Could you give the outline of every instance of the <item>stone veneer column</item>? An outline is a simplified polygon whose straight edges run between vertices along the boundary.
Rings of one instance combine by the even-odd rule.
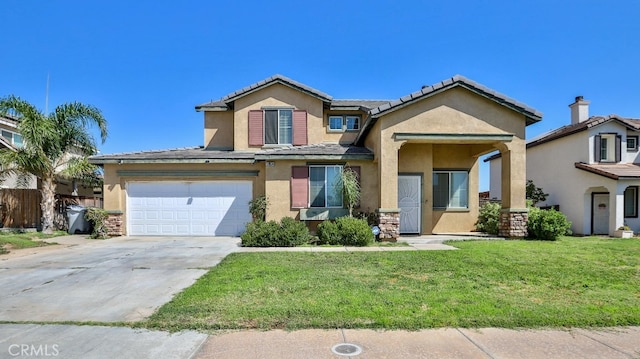
[[[386,241],[396,242],[400,234],[400,209],[377,209],[376,211],[378,215],[378,226],[380,230],[379,239]]]
[[[526,210],[503,209],[500,211],[499,236],[516,239],[521,238],[525,238],[527,235],[528,211]]]
[[[107,219],[106,219],[105,223],[107,230],[107,235],[111,237],[116,236],[122,236],[123,234],[122,228],[123,222],[122,215],[123,217],[123,211],[107,211],[108,215]]]

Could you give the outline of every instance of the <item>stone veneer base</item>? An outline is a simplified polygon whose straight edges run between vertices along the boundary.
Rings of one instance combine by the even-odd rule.
[[[528,210],[524,210],[504,209],[500,211],[500,219],[498,236],[516,239],[527,237]]]
[[[380,230],[379,238],[384,241],[396,242],[400,235],[400,209],[377,209],[376,212],[378,215],[378,226]]]
[[[123,218],[122,220],[123,213],[120,211],[108,211],[108,216],[105,222],[107,230],[107,235],[111,237],[116,236],[122,236],[123,234],[122,230],[123,224]]]

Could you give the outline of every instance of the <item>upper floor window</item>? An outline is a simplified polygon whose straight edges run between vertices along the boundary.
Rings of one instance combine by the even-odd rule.
[[[22,147],[23,143],[22,136],[19,134],[5,130],[2,130],[1,133],[2,137],[4,137],[7,141],[11,143],[17,147]]]
[[[637,151],[638,149],[638,136],[627,136],[627,138],[626,147],[628,151]]]
[[[356,131],[360,129],[360,116],[348,115],[333,115],[329,117],[329,131],[336,132],[352,131]]]
[[[459,209],[464,208],[464,209],[468,208],[469,179],[469,175],[467,171],[433,171],[433,207],[438,209],[457,208]]]
[[[621,162],[621,136],[614,133],[606,133],[604,134],[600,134],[595,136],[595,147],[594,156],[596,162]]]
[[[289,109],[276,109],[274,110],[265,110],[264,116],[265,116],[265,135],[264,144],[292,144],[293,114],[293,110]]]
[[[307,111],[289,108],[266,108],[261,110],[250,110],[248,121],[248,144],[251,146],[276,145],[304,145],[308,144],[307,131]]]

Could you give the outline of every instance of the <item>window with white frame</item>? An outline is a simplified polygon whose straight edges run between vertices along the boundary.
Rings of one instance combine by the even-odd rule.
[[[17,147],[22,147],[23,145],[22,135],[9,131],[5,130],[2,130],[1,133],[2,137],[4,137],[7,141],[11,143]]]
[[[638,186],[630,186],[625,189],[624,194],[624,218],[638,218],[638,213],[637,209],[638,205]]]
[[[309,166],[309,202],[311,207],[337,207],[342,208],[343,204],[343,199],[341,181],[342,166],[333,165],[335,166]]]
[[[266,144],[292,144],[293,113],[293,109],[270,109],[264,111],[264,133],[265,137],[264,142]]]
[[[448,171],[438,170],[433,172],[433,208],[440,209],[446,209],[451,208],[456,209],[467,209],[469,206],[469,176],[468,171]]]
[[[626,147],[628,149],[626,150],[631,152],[639,150],[638,149],[638,136],[627,136]]]
[[[616,148],[615,150],[616,142],[616,134],[600,134],[599,137],[600,144],[599,145],[599,162],[616,162]]]
[[[356,131],[360,129],[360,116],[350,115],[333,115],[329,117],[329,131],[336,132],[352,131]]]

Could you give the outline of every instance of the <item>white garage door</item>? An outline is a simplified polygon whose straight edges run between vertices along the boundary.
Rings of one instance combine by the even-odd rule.
[[[127,226],[129,235],[149,235],[162,236],[167,235],[210,236],[218,235],[237,236],[243,232],[246,224],[252,219],[248,209],[248,203],[252,198],[252,182],[246,181],[217,181],[215,182],[133,182],[127,183]]]

